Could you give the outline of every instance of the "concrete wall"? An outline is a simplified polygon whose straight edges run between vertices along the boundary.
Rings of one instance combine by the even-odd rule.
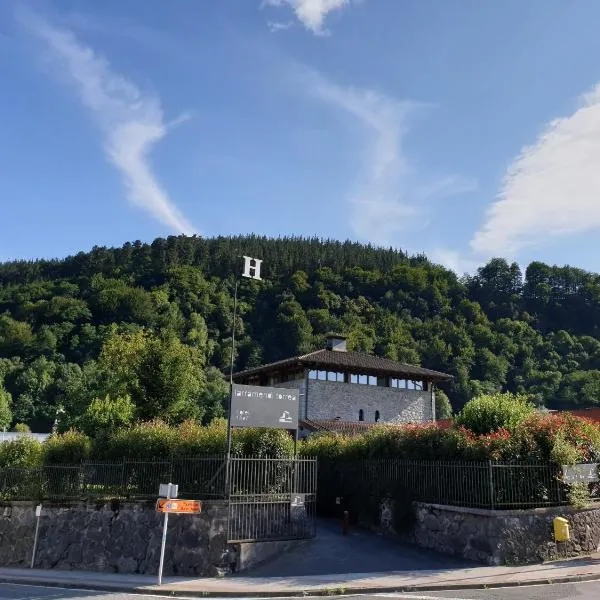
[[[364,411],[364,422],[375,422],[375,411],[380,411],[380,422],[396,423],[420,423],[432,420],[432,397],[430,391],[409,390],[358,384],[312,380],[308,381],[308,419],[318,420],[339,418],[344,421],[358,421],[360,408]]]
[[[415,503],[416,522],[410,533],[399,535],[403,539],[421,547],[435,550],[447,554],[492,565],[505,565],[528,564],[554,559],[583,555],[600,551],[600,508],[576,509],[572,507],[554,507],[526,510],[493,511],[419,503]],[[553,537],[553,519],[558,516],[567,518],[571,527],[571,541],[556,543]],[[392,502],[387,501],[382,504],[380,529],[384,532],[394,534]]]

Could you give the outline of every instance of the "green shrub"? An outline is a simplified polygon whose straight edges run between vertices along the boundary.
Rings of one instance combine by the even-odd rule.
[[[130,428],[116,431],[105,439],[96,439],[94,449],[96,458],[107,460],[118,460],[125,458],[143,461],[148,461],[160,459],[169,460],[177,443],[177,429],[171,427],[164,422],[159,420],[138,424]]]
[[[31,431],[30,427],[27,424],[23,423],[16,423],[12,429],[13,432],[26,433],[30,433]]]
[[[43,444],[44,456],[44,461],[46,465],[76,464],[81,462],[90,458],[92,447],[92,441],[88,436],[81,432],[74,430],[70,430],[61,434],[54,434]]]
[[[207,426],[202,426],[198,421],[186,421],[174,428],[161,421],[138,424],[129,429],[117,430],[105,439],[97,439],[95,443],[95,453],[100,459],[118,460],[124,457],[136,460],[169,460],[173,457],[222,456],[226,453],[227,424],[224,419],[217,419]],[[232,456],[277,457],[293,456],[293,440],[287,432],[280,430],[258,429],[234,429],[232,433]]]
[[[512,431],[522,422],[532,415],[535,411],[535,407],[525,396],[508,393],[495,393],[482,395],[468,402],[454,420],[456,425],[464,427],[476,434],[486,434],[495,432],[501,429]]]
[[[0,468],[9,467],[39,467],[42,463],[42,457],[43,453],[42,444],[34,438],[29,436],[23,436],[18,439],[0,444]]]

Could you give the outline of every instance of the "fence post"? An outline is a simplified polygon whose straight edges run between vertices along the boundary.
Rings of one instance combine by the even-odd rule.
[[[491,460],[488,460],[488,472],[489,478],[490,500],[490,504],[491,510],[494,510],[495,506],[494,496],[495,496],[494,488],[493,471],[493,465]]]
[[[121,478],[121,495],[122,497],[126,497],[126,493],[125,474],[125,469],[126,457],[124,456],[122,457]]]

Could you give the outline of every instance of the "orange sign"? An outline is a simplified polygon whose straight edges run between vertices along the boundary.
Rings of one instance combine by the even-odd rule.
[[[186,514],[197,514],[201,512],[202,505],[200,501],[194,500],[170,499],[161,498],[157,500],[156,511],[165,513]]]

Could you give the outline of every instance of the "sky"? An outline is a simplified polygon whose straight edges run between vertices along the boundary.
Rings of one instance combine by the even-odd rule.
[[[62,257],[82,250],[177,234],[209,236],[255,233],[271,236],[296,235],[355,240],[422,253],[462,275],[498,256],[526,265],[534,260],[600,271],[600,38],[597,34],[600,2],[590,0],[238,0],[2,0],[0,12],[0,260]]]

